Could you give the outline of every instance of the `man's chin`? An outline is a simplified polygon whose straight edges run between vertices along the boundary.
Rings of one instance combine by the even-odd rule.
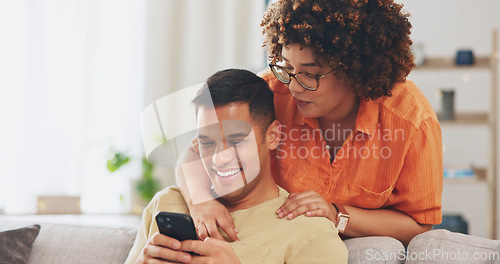
[[[240,194],[239,193],[245,185],[244,182],[241,178],[241,176],[238,178],[233,178],[232,181],[220,181],[219,177],[215,175],[211,176],[212,185],[213,187],[217,197],[222,197],[227,196],[229,197]]]
[[[215,193],[216,191],[217,196],[223,198],[228,199],[232,197],[236,197],[242,194],[243,192],[244,186],[242,186],[238,188],[231,188],[233,189],[225,188],[215,188]]]

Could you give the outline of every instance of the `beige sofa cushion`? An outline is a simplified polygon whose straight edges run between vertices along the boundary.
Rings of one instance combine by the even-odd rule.
[[[115,264],[123,264],[133,244],[137,232],[134,228],[124,227],[122,228],[114,227],[83,226],[40,223],[41,227],[40,232],[33,245],[28,264],[65,264],[82,263],[94,264],[98,263]],[[34,223],[23,223],[4,220],[0,218],[0,227],[3,229],[10,229]]]
[[[408,251],[406,263],[462,263],[466,264],[491,263],[500,263],[499,248],[500,250],[500,241],[481,238],[452,232],[442,229],[438,229],[423,233],[413,238],[408,246]]]
[[[391,237],[364,237],[360,238],[353,238],[345,240],[344,241],[348,249],[349,254],[348,259],[348,263],[369,263],[400,264],[404,262],[405,248],[401,242]]]

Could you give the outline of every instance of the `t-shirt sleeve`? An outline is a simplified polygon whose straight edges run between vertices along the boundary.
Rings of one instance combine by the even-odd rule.
[[[144,210],[142,216],[142,220],[140,225],[133,245],[125,262],[125,264],[134,264],[148,241],[150,236],[150,227],[152,222],[152,218],[154,207],[156,203],[154,199]]]
[[[441,204],[441,199],[443,184],[443,167],[442,144],[441,130],[437,120],[431,117],[423,121],[420,126],[412,137],[411,142],[407,151],[401,171],[393,192],[384,206],[404,212],[410,216],[417,222],[421,224],[440,224],[442,219]]]
[[[312,263],[325,264],[335,264],[348,263],[348,251],[344,243],[340,238],[334,229],[325,229],[310,235],[300,245],[286,261],[287,264],[308,264]]]

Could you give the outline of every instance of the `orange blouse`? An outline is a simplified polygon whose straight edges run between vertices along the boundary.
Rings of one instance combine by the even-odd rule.
[[[301,115],[287,87],[273,76],[271,71],[261,74],[274,92],[276,117],[282,124],[281,141],[273,156],[273,166],[275,181],[282,187],[291,193],[313,190],[319,193],[329,202],[370,209],[385,208],[404,212],[421,224],[439,224],[442,218],[441,207],[441,200],[443,180],[443,167],[441,131],[436,115],[426,98],[416,86],[410,81],[394,86],[391,97],[384,97],[371,102],[361,100],[353,133],[347,138],[332,163],[316,119],[307,118]],[[342,131],[333,128],[325,135],[337,137]]]

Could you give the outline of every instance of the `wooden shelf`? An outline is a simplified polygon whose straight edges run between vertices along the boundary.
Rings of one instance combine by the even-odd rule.
[[[474,64],[470,65],[455,65],[455,58],[449,57],[441,57],[439,58],[427,58],[421,66],[415,68],[416,71],[421,70],[456,70],[463,69],[467,70],[472,69],[491,69],[491,57],[479,57],[475,58]]]
[[[455,115],[455,119],[453,120],[442,120],[440,116],[440,114],[437,114],[439,122],[442,125],[488,125],[489,123],[489,114],[485,113],[459,113]]]
[[[487,186],[488,211],[485,215],[489,214],[491,217],[488,222],[489,235],[491,239],[496,239],[497,235],[497,219],[498,215],[497,200],[498,187],[497,172],[498,143],[497,132],[498,123],[497,122],[498,104],[497,100],[498,96],[498,61],[499,57],[498,44],[498,34],[496,28],[492,35],[492,51],[490,56],[477,56],[473,65],[456,65],[454,57],[430,57],[420,66],[414,69],[416,71],[426,72],[445,71],[461,71],[478,70],[490,72],[490,78],[489,100],[490,102],[488,111],[481,113],[456,113],[454,120],[440,120],[440,125],[463,125],[467,126],[476,125],[485,125],[490,130],[489,137],[489,156],[486,168],[474,168],[474,176],[461,178],[448,178],[444,179],[444,184],[457,185],[468,185],[479,184]],[[463,152],[467,153],[466,148]],[[482,92],[485,92],[483,88]]]

